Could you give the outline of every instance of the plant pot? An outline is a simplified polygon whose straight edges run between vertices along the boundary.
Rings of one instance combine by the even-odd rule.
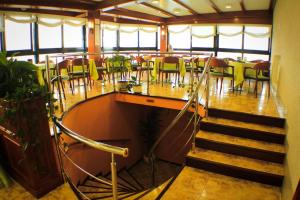
[[[118,87],[120,92],[128,92],[128,88],[129,82],[128,80],[119,80],[118,83]]]
[[[141,94],[142,92],[142,85],[133,85],[133,92],[136,93]]]

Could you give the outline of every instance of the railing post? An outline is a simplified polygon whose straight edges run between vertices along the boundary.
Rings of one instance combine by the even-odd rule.
[[[85,60],[83,54],[82,56],[82,62],[83,76],[84,87],[85,97],[85,101],[87,98],[87,93],[86,80],[85,81],[86,75],[84,66],[85,62],[84,63]],[[88,63],[87,64],[88,66]]]
[[[194,101],[195,105],[194,118],[194,122],[193,133],[191,134],[193,134],[192,138],[193,136],[192,143],[192,151],[194,152],[196,147],[195,140],[197,132],[198,114],[198,106],[199,102],[197,101],[199,101],[198,96],[199,98],[198,91],[195,91],[196,93]]]
[[[190,95],[191,97],[194,91],[194,70],[193,66],[194,58],[192,57],[191,69],[190,76],[191,76],[190,79]]]
[[[57,83],[58,91],[60,106],[61,112],[65,112],[64,111],[62,99],[60,85],[61,76],[60,78],[59,74],[59,70],[57,56],[56,58],[56,69],[55,67],[56,71],[56,75]],[[49,62],[49,57],[48,60],[47,62]]]
[[[150,61],[148,60],[146,61],[147,69],[147,95],[151,95],[150,94],[149,88],[150,86],[149,83],[150,85],[149,81],[150,82],[149,78],[150,80],[149,74],[150,76],[150,70],[149,72],[150,68]]]
[[[52,90],[51,82],[50,73],[49,58],[49,55],[46,55],[46,63],[45,61],[46,66],[46,70],[47,84],[50,95],[52,95],[53,91]],[[49,103],[50,113],[51,117],[53,113],[53,104],[51,100],[51,98],[49,98]]]
[[[206,100],[205,104],[206,112],[206,117],[208,117],[208,110],[209,102],[210,86],[210,66],[208,66],[207,76],[207,80],[205,81],[207,81],[206,86]],[[210,58],[209,61],[210,63]]]
[[[115,160],[114,155],[112,152],[111,157],[112,155],[111,162],[111,171],[112,183],[112,187],[113,199],[116,200],[118,199],[117,186],[117,169]]]

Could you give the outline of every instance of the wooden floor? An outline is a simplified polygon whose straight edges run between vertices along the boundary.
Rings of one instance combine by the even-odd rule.
[[[210,89],[209,107],[241,112],[276,117],[284,117],[283,108],[278,103],[277,99],[271,95],[268,97],[266,83],[262,90],[259,84],[259,93],[257,99],[254,94],[254,83],[251,83],[250,87],[245,83],[242,92],[236,91],[233,93],[229,87],[230,80],[224,80],[222,92],[220,94],[220,86],[216,89],[216,81],[211,78]],[[182,99],[188,99],[189,90],[188,81],[189,81],[187,76],[185,79],[184,85],[178,86],[170,82],[164,83],[164,87],[159,83],[154,82],[150,84],[149,92],[151,96],[158,96]],[[84,99],[84,88],[82,82],[80,87],[75,81],[75,93],[73,96],[69,87],[65,88],[66,98],[64,101],[64,109],[66,110],[76,103]],[[92,88],[87,87],[87,94],[88,98],[114,91],[113,90],[113,84],[106,81],[94,81]],[[147,85],[145,80],[142,84],[143,90],[143,94],[147,95]],[[201,101],[204,102],[204,93],[202,88],[198,96],[202,97]]]

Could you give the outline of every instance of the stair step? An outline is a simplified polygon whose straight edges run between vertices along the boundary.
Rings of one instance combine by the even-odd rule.
[[[196,143],[197,147],[200,147],[216,151],[238,155],[272,162],[283,163],[285,155],[285,149],[283,145],[255,140],[227,135],[222,134],[213,132],[203,131],[199,131],[196,136]]]
[[[118,187],[122,188],[127,189],[130,191],[135,192],[135,191],[139,191],[139,188],[137,188],[134,186],[135,185],[131,183],[131,181],[119,176],[117,176],[117,179]],[[111,180],[111,174],[110,174],[105,177],[110,180]]]
[[[272,185],[281,186],[284,174],[283,170],[283,166],[279,164],[240,156],[233,155],[205,149],[200,148],[196,148],[195,152],[192,151],[188,153],[186,162],[188,166],[194,167],[234,177],[241,178],[249,180]]]
[[[159,198],[160,193],[165,189],[172,179],[171,177],[170,179],[169,179],[157,187],[153,188],[150,192],[143,196],[138,199],[145,200],[153,200],[157,198],[158,196]]]
[[[140,199],[150,191],[151,191],[151,189],[147,189],[147,190],[142,191],[138,193],[137,193],[125,198],[122,199],[126,200],[135,200]]]
[[[241,137],[258,140],[282,144],[284,143],[285,135],[284,129],[276,127],[274,127],[263,125],[232,120],[220,118],[219,118],[208,117],[203,119],[200,123],[200,129],[202,130],[221,133],[234,136]]]
[[[118,173],[118,176],[123,178],[124,179],[128,180],[136,189],[137,187],[137,190],[144,190],[144,186],[136,179],[138,178],[136,178],[126,169],[123,170],[119,172],[121,173]]]
[[[194,200],[198,199],[223,200],[281,200],[281,193],[280,188],[250,181],[244,180],[207,171],[186,166],[185,166],[167,191],[162,198],[164,200],[185,199]]]
[[[209,110],[208,112],[210,117],[217,117],[235,120],[246,122],[254,123],[259,124],[265,125],[274,126],[278,127],[283,128],[285,124],[285,120],[284,118],[268,116],[258,115],[257,114],[240,112],[227,110],[214,108],[209,108]]]

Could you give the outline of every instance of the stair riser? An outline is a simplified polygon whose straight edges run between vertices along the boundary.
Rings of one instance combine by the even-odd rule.
[[[257,140],[274,143],[280,144],[284,144],[285,137],[284,135],[276,134],[268,132],[261,131],[248,129],[245,128],[235,127],[224,125],[216,124],[208,122],[200,122],[200,129],[203,130],[207,131],[220,133],[233,136],[240,137]]]
[[[266,173],[259,172],[252,170],[240,168],[235,166],[227,165],[220,163],[213,162],[205,160],[192,158],[193,157],[187,157],[186,161],[186,165],[192,167],[205,170],[208,171],[221,174],[232,177],[244,179],[270,185],[277,186],[281,186],[282,184],[283,178],[282,176],[274,175]]]
[[[273,126],[277,127],[284,128],[285,123],[285,119],[281,118],[280,118],[265,116],[251,114],[239,112],[229,111],[217,109],[214,109],[210,108],[208,114],[209,112],[209,116],[214,117],[224,118],[228,119],[241,121],[246,122],[255,123],[264,125]]]
[[[242,156],[248,157],[250,158],[259,159],[265,161],[280,163],[283,163],[285,155],[281,153],[252,148],[241,146],[229,144],[218,142],[208,140],[200,138],[196,138],[196,146],[202,148],[209,149],[215,151]]]

